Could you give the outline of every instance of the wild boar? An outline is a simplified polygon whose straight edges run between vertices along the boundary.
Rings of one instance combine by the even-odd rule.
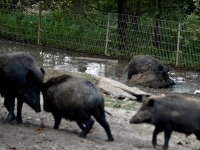
[[[43,108],[47,112],[51,112],[54,117],[55,121],[54,125],[54,129],[58,129],[62,118],[64,118],[72,121],[76,121],[77,125],[81,128],[82,132],[80,134],[81,137],[86,137],[86,136],[94,124],[94,120],[90,117],[93,116],[105,130],[107,134],[109,141],[115,141],[111,133],[109,125],[106,120],[105,112],[104,107],[104,100],[103,96],[98,87],[91,82],[82,78],[65,74],[60,76],[51,78],[46,82],[44,83],[42,91],[44,102]]]
[[[45,74],[44,69],[39,67],[34,59],[30,54],[23,52],[17,52],[19,53],[2,55],[0,57],[0,93],[4,98],[4,104],[7,109],[9,113],[6,120],[8,123],[12,123],[12,119],[13,120],[17,119],[18,123],[23,123],[21,113],[23,102],[27,103],[27,104],[37,112],[41,112],[40,101],[40,92],[43,84],[44,74]],[[14,113],[15,103],[15,98],[17,98],[17,118]]]
[[[167,73],[169,72],[169,68],[167,67],[157,59],[152,56],[148,55],[138,55],[136,56],[130,61],[127,70],[128,68],[128,77],[126,78],[131,79],[132,75],[146,72],[147,71],[165,71]]]
[[[130,123],[138,124],[142,123],[146,123],[155,125],[155,128],[153,134],[152,143],[155,149],[157,142],[157,136],[160,132],[164,131],[164,144],[163,149],[168,149],[168,145],[170,137],[173,131],[174,131],[186,134],[186,135],[195,134],[198,139],[200,140],[200,102],[196,100],[190,99],[188,99],[182,96],[178,95],[167,95],[167,96],[156,98],[152,98],[144,100],[142,105],[138,112],[130,119]]]
[[[175,85],[175,82],[171,79],[169,78],[168,74],[164,71],[149,71],[139,74],[132,75],[131,79],[128,81],[128,85],[132,86],[135,85],[140,85],[145,87],[156,88],[167,88],[167,87]]]

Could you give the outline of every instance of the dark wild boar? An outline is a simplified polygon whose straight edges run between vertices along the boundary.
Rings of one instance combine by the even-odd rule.
[[[139,55],[135,56],[129,63],[128,68],[128,77],[126,78],[131,79],[132,75],[146,72],[147,71],[165,71],[167,73],[169,72],[169,68],[167,67],[157,59],[149,55]]]
[[[44,85],[42,90],[44,102],[44,110],[47,112],[51,112],[55,120],[54,129],[58,129],[60,123],[62,118],[64,118],[72,121],[76,121],[77,125],[83,130],[80,134],[81,137],[85,137],[92,127],[95,121],[90,117],[93,116],[105,130],[107,134],[109,141],[114,141],[113,137],[111,133],[109,125],[106,120],[105,112],[104,107],[104,99],[102,94],[98,88],[94,84],[89,81],[82,78],[70,76],[71,75],[61,75],[61,76],[50,78]]]
[[[185,97],[178,95],[168,95],[168,96],[157,98],[152,98],[144,100],[142,105],[138,112],[130,119],[130,123],[138,124],[139,123],[147,123],[155,125],[155,128],[153,134],[152,143],[155,149],[157,142],[157,136],[160,132],[164,131],[164,144],[163,149],[168,149],[168,145],[170,137],[173,131],[174,131],[186,134],[186,135],[195,134],[198,139],[200,140],[200,102],[196,100],[190,99],[186,99]]]
[[[40,93],[43,83],[44,74],[44,70],[41,68],[39,68],[34,59],[30,54],[23,52],[19,52],[14,54],[1,55],[0,58],[0,93],[4,98],[4,104],[7,109],[9,113],[6,120],[9,124],[13,122],[11,121],[16,119],[18,123],[22,123],[22,116],[21,114],[23,102],[27,103],[27,104],[37,112],[41,112],[40,99]],[[17,98],[17,118],[14,113],[15,103],[15,98]]]
[[[132,75],[131,79],[128,82],[129,85],[131,86],[136,85],[140,85],[145,87],[156,88],[167,88],[167,87],[175,85],[175,82],[171,79],[169,78],[168,74],[164,71],[149,71],[139,74]]]

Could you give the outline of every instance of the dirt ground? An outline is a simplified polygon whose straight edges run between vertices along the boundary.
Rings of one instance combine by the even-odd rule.
[[[22,112],[23,124],[18,124],[15,122],[11,125],[5,122],[7,114],[7,111],[3,105],[3,97],[0,100],[0,150],[14,149],[23,150],[60,150],[64,149],[75,150],[93,150],[97,149],[106,150],[130,150],[128,149],[137,150],[139,149],[144,150],[152,150],[154,149],[151,143],[153,128],[154,130],[154,126],[145,124],[135,125],[129,123],[129,119],[134,115],[136,111],[132,109],[116,108],[107,107],[107,104],[105,109],[112,114],[112,116],[108,115],[106,116],[107,120],[110,125],[111,131],[115,140],[114,142],[107,142],[107,136],[103,128],[96,122],[95,123],[90,133],[89,133],[85,139],[78,136],[81,131],[75,122],[71,122],[64,119],[62,121],[59,129],[57,130],[53,129],[54,120],[51,114],[43,111],[39,113],[35,113],[30,107],[24,104]],[[169,146],[169,150],[191,150],[200,149],[200,143],[193,134],[187,137],[183,134],[173,132],[170,141]],[[155,149],[162,149],[163,141],[164,143],[163,133],[158,135],[158,142],[159,146]],[[46,77],[52,76],[47,73]],[[130,103],[130,105],[134,105],[136,103]],[[42,106],[42,99],[41,104]]]

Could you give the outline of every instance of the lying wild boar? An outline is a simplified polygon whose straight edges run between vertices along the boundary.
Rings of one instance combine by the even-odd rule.
[[[157,59],[149,55],[139,55],[135,56],[129,63],[128,68],[128,77],[126,78],[131,79],[132,75],[146,72],[147,71],[165,71],[167,73],[169,72],[169,68],[167,67]]]
[[[152,98],[144,100],[142,105],[138,112],[130,119],[130,123],[138,124],[139,123],[147,123],[155,125],[155,128],[153,134],[152,143],[155,149],[157,142],[157,136],[160,132],[164,131],[164,144],[163,149],[168,149],[168,143],[171,135],[173,131],[176,131],[181,133],[185,133],[186,135],[195,134],[198,139],[200,140],[200,101],[185,98],[185,97],[178,95],[168,95],[168,96],[157,98]]]
[[[1,55],[0,58],[0,93],[4,98],[4,104],[7,109],[9,112],[6,122],[10,123],[15,119],[19,122],[17,123],[22,123],[22,115],[21,117],[22,106],[24,102],[26,103],[37,112],[41,112],[40,103],[40,94],[41,88],[43,84],[44,75],[45,73],[43,69],[39,67],[34,59],[30,54],[24,52],[20,52],[13,54]],[[15,105],[15,98],[17,98],[17,118],[14,113]]]
[[[145,87],[156,88],[167,88],[167,87],[175,85],[175,82],[171,79],[169,78],[168,74],[164,71],[149,71],[139,74],[132,75],[131,79],[128,82],[128,83],[130,86],[137,85],[141,85]]]
[[[81,137],[86,137],[86,136],[92,127],[95,121],[90,117],[93,116],[105,130],[107,134],[109,141],[115,141],[111,133],[109,125],[106,120],[105,112],[104,107],[104,99],[102,94],[98,88],[94,84],[89,81],[82,78],[70,76],[71,75],[62,75],[60,76],[51,78],[44,84],[42,92],[44,101],[44,111],[51,112],[55,120],[54,129],[58,129],[60,123],[62,118],[68,119],[72,121],[76,121],[77,125],[83,130],[80,134]]]

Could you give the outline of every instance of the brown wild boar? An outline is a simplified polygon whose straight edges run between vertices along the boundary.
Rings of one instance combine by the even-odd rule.
[[[164,71],[146,71],[146,72],[138,74],[132,75],[131,79],[128,81],[128,85],[132,86],[135,85],[140,85],[145,87],[156,88],[165,88],[175,85],[175,82],[171,79],[169,78],[168,74]]]
[[[198,139],[200,140],[200,101],[185,98],[185,97],[178,95],[168,95],[163,97],[157,98],[152,98],[144,100],[142,105],[138,112],[130,119],[130,123],[138,124],[142,123],[146,123],[155,125],[155,128],[153,134],[152,143],[155,149],[157,142],[157,136],[160,132],[164,131],[164,144],[163,148],[164,150],[168,149],[168,145],[170,137],[173,131],[174,131],[186,134],[186,135],[195,134]]]

